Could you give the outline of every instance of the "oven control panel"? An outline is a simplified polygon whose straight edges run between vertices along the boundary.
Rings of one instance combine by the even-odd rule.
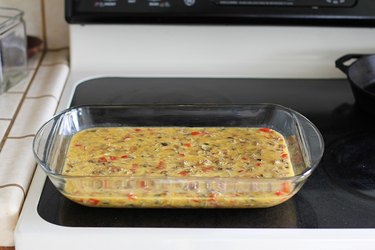
[[[350,7],[354,6],[357,0],[213,0],[213,2],[218,5],[227,6],[277,6],[296,7],[300,6],[309,7],[334,7],[338,8],[345,7]],[[196,2],[193,0],[185,0],[188,2]]]
[[[66,18],[69,23],[162,23],[230,24],[266,24],[289,25],[350,26],[364,26],[371,27],[375,26],[375,0],[65,0],[66,14]]]
[[[355,5],[357,0],[208,0],[183,0],[179,1],[173,0],[101,0],[94,0],[90,1],[84,0],[86,1],[74,1],[80,4],[85,10],[97,10],[103,8],[111,9],[115,11],[123,11],[125,12],[137,9],[137,8],[145,10],[159,7],[160,8],[169,8],[173,9],[177,8],[181,10],[196,6],[199,7],[210,7],[214,8],[214,6],[255,6],[270,7],[274,6],[295,7],[303,6],[306,7],[332,7],[336,8],[351,7]]]

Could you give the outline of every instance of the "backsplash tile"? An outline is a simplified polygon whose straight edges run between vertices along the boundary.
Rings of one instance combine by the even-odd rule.
[[[65,48],[69,46],[69,36],[68,25],[65,20],[64,11],[64,0],[49,0],[44,2],[45,15],[46,27],[46,33],[47,43],[48,49],[58,49]]]

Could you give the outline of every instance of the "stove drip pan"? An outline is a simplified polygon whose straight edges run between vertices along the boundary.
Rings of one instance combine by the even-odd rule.
[[[338,185],[342,188],[352,193],[359,194],[365,197],[375,199],[375,134],[372,132],[358,135],[352,135],[340,140],[328,147],[325,158],[323,159],[323,163],[328,174],[334,183]]]

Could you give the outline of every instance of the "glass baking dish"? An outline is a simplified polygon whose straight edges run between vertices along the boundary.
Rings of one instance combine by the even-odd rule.
[[[34,138],[33,149],[36,158],[39,164],[59,191],[65,196],[75,202],[88,206],[108,207],[189,208],[253,208],[274,206],[287,200],[297,193],[318,164],[322,156],[324,148],[323,138],[317,128],[306,118],[294,110],[274,104],[224,105],[208,105],[142,105],[120,106],[82,106],[70,108],[55,116],[41,127]],[[216,127],[223,128],[258,128],[264,131],[271,129],[276,131],[284,137],[289,153],[294,175],[288,177],[272,178],[268,177],[260,178],[241,177],[240,174],[234,177],[200,176],[152,176],[148,175],[136,176],[104,176],[99,174],[95,175],[75,176],[63,174],[63,169],[72,136],[79,132],[92,128],[114,128],[129,128],[140,127],[159,128],[175,127],[204,128]]]

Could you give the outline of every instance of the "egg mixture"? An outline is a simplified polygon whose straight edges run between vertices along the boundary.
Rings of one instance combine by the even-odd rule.
[[[275,179],[294,176],[294,174],[285,138],[278,132],[269,128],[229,127],[114,127],[112,128],[92,128],[78,132],[71,139],[62,173],[66,176],[85,176],[94,178],[83,181],[73,178],[67,180],[64,190],[66,196],[76,202],[90,206],[115,207],[260,207],[275,205],[287,199],[293,186],[290,182],[277,183],[275,188],[267,182],[262,184],[262,179]]]

